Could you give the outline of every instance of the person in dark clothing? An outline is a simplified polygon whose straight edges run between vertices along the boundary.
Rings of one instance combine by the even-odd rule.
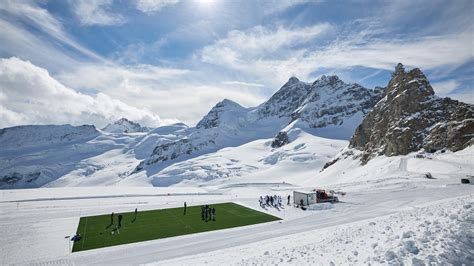
[[[201,217],[203,221],[204,219],[204,206],[201,206]]]
[[[288,198],[288,203],[286,204],[290,205],[290,195],[288,195],[287,200]]]
[[[216,219],[216,209],[214,208],[212,208],[212,211],[213,221],[217,220]]]
[[[184,214],[182,215],[186,215],[186,213],[187,205],[185,201],[184,204]]]
[[[133,224],[135,222],[137,218],[137,215],[138,211],[136,207],[134,214],[134,217],[132,221]]]
[[[120,228],[122,223],[122,219],[123,217],[120,213],[118,216],[118,227]]]
[[[114,216],[114,212],[112,212],[111,216],[111,220],[110,224],[113,225],[114,221],[113,223],[114,219],[113,220]]]
[[[209,207],[207,211],[208,213],[208,217],[210,222],[212,219],[212,208]]]

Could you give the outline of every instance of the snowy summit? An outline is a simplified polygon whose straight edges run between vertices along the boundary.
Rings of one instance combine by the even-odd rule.
[[[122,118],[118,120],[111,124],[109,124],[103,128],[102,127],[102,131],[113,133],[130,133],[143,132],[147,132],[151,130],[151,129],[147,127],[143,127],[138,123],[136,123],[125,118]]]

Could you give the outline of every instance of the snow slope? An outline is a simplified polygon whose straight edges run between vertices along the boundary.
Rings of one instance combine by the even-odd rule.
[[[459,179],[474,173],[474,147],[471,146],[461,151],[455,152],[446,152],[426,153],[422,151],[411,153],[407,155],[394,156],[390,157],[386,156],[379,156],[374,158],[363,166],[358,157],[361,153],[356,150],[346,148],[335,158],[341,158],[332,165],[321,172],[314,178],[306,182],[305,185],[321,184],[326,185],[341,183],[361,183],[369,181],[386,182],[391,182],[392,179],[396,180],[402,178],[408,180],[424,179],[428,172],[432,174],[433,178],[440,179],[458,178]],[[346,157],[341,157],[340,154],[345,154],[349,151],[353,154]]]
[[[473,222],[472,211],[474,186],[462,185],[457,178],[431,180],[417,179],[409,182],[401,177],[397,182],[385,187],[372,188],[380,184],[376,181],[367,181],[364,185],[347,183],[333,186],[335,190],[348,189],[347,195],[341,198],[342,202],[329,209],[316,211],[305,211],[285,205],[278,210],[274,208],[260,208],[257,201],[258,195],[275,194],[284,196],[296,189],[306,189],[279,183],[239,184],[197,188],[185,187],[141,188],[122,187],[68,188],[53,188],[0,191],[0,226],[2,230],[0,263],[43,264],[158,264],[172,265],[207,264],[215,265],[230,264],[328,264],[332,262],[336,264],[415,264],[420,262],[453,263],[473,264],[472,243]],[[182,206],[184,200],[190,205],[197,205],[233,201],[246,206],[281,217],[282,221],[137,243],[74,253],[70,253],[70,243],[64,236],[71,236],[77,228],[79,217],[104,213],[130,211],[137,207],[141,210]]]
[[[290,134],[291,143],[280,148],[271,148],[272,139],[262,139],[250,142],[237,147],[230,147],[173,164],[160,170],[153,174],[149,172],[140,172],[121,182],[120,185],[131,184],[135,185],[142,180],[148,181],[151,177],[153,186],[168,186],[176,184],[183,186],[189,186],[227,184],[246,182],[284,182],[297,184],[314,176],[326,162],[336,155],[343,147],[347,145],[347,141],[326,139],[314,136],[300,129],[291,129]]]

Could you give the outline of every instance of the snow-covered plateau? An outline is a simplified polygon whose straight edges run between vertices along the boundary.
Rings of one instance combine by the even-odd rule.
[[[1,248],[1,264],[21,263],[48,264],[144,264],[177,265],[202,264],[220,265],[225,264],[323,264],[412,264],[419,265],[433,263],[440,264],[473,265],[473,209],[474,203],[473,186],[460,184],[458,178],[428,179],[407,174],[387,179],[361,181],[328,185],[327,188],[346,192],[340,202],[319,210],[306,211],[286,205],[279,210],[272,208],[262,209],[257,202],[258,196],[268,194],[286,196],[296,189],[312,189],[294,184],[270,182],[229,184],[203,187],[83,187],[1,190],[1,202],[0,225],[2,229]],[[70,252],[70,241],[64,237],[74,234],[81,216],[95,215],[104,213],[151,209],[178,207],[186,200],[190,206],[232,201],[254,209],[276,215],[284,220],[269,223],[143,242],[74,253]],[[411,162],[407,165],[425,167],[424,160]],[[453,158],[452,154],[439,159],[446,162]]]

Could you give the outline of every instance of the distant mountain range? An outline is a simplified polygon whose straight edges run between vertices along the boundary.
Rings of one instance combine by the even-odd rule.
[[[202,181],[250,173],[259,167],[220,157],[225,149],[239,150],[241,146],[263,155],[258,161],[263,165],[275,167],[283,158],[297,158],[289,164],[321,168],[324,163],[329,167],[344,158],[353,157],[364,164],[378,155],[395,156],[421,150],[429,152],[444,150],[458,151],[472,145],[474,133],[473,105],[435,96],[433,90],[424,74],[417,68],[406,73],[403,65],[399,64],[386,88],[367,89],[360,85],[345,83],[336,76],[323,76],[312,83],[305,83],[293,76],[267,101],[256,107],[246,108],[233,101],[226,99],[218,103],[192,128],[181,123],[152,129],[123,118],[99,130],[92,126],[19,126],[0,130],[0,188],[18,188],[48,186],[77,186],[104,185],[120,183],[133,184],[170,185],[195,178]],[[313,150],[303,151],[310,141],[314,141]],[[349,144],[342,153],[337,154],[342,148],[342,143]],[[325,152],[317,150],[318,145],[326,147]],[[212,156],[222,158],[214,162],[209,161]]]

